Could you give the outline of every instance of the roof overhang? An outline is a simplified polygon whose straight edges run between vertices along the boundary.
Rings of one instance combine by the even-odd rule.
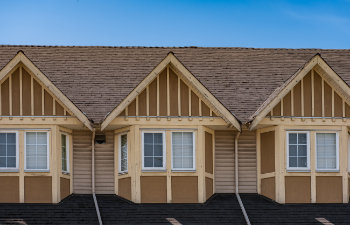
[[[0,71],[0,80],[1,80],[16,66],[20,63],[22,63],[49,89],[55,96],[59,100],[76,116],[78,120],[82,122],[87,128],[91,130],[93,129],[91,124],[89,120],[84,113],[79,110],[55,85],[43,74],[25,54],[21,51],[19,51],[14,58],[11,59],[9,63],[7,63],[5,67],[3,67]]]
[[[203,84],[182,64],[175,56],[171,51],[146,77],[117,107],[106,117],[101,126],[101,130],[103,130],[124,110],[146,87],[150,83],[155,79],[158,74],[170,64],[173,68],[180,72],[187,81],[195,88],[196,88],[206,101],[206,102],[214,107],[222,118],[231,126],[235,128],[240,131],[241,129],[241,124],[231,112],[217,100]]]

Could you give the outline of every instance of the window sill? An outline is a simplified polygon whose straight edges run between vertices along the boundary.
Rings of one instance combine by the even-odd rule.
[[[286,171],[289,173],[296,173],[307,172],[311,172],[311,170],[309,169],[287,169]]]
[[[193,173],[197,171],[195,170],[189,170],[191,169],[185,170],[187,169],[181,170],[176,170],[172,169],[171,171],[177,173],[175,172],[180,172]]]
[[[160,170],[154,169],[143,169],[142,172],[166,172],[166,169],[158,169]]]
[[[64,172],[63,170],[62,174],[65,175],[70,175],[70,173],[68,172]]]
[[[123,175],[128,174],[128,171],[123,171],[125,172],[119,172],[118,175]]]
[[[29,170],[24,170],[24,172],[34,172],[43,173],[47,173],[51,171],[49,170],[33,170],[27,169]]]
[[[12,172],[10,173],[14,172],[13,173],[19,172],[19,169],[13,169],[7,168],[9,169],[0,169],[0,173],[5,172]]]
[[[341,171],[338,169],[336,170],[316,170],[315,172],[319,173],[326,172],[334,173],[338,173]]]

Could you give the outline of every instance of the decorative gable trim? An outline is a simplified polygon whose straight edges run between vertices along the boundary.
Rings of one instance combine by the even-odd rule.
[[[32,74],[34,74],[37,79],[56,97],[59,101],[63,103],[63,105],[73,113],[87,128],[91,130],[93,129],[90,122],[86,116],[63,94],[41,71],[37,68],[29,58],[25,56],[25,54],[21,51],[19,51],[15,57],[0,71],[0,80],[1,80],[8,74],[20,63],[22,63],[25,67],[29,69]]]
[[[266,117],[271,110],[280,102],[282,98],[288,94],[293,88],[297,84],[313,69],[318,73],[324,77],[327,82],[331,85],[344,97],[345,101],[349,102],[350,96],[350,87],[345,82],[326,62],[321,56],[320,54],[316,54],[315,56],[302,67],[282,85],[274,91],[264,103],[260,107],[250,118],[251,123],[250,128],[252,130],[257,126],[262,119]]]
[[[199,92],[205,101],[205,103],[211,106],[215,109],[218,114],[229,124],[234,127],[238,130],[242,130],[239,121],[207,90],[203,84],[201,84],[195,76],[178,60],[171,51],[160,63],[160,64],[153,69],[146,77],[126,98],[106,117],[101,126],[101,130],[103,130],[124,110],[144,89],[170,64],[173,69],[174,69],[182,75],[181,77],[187,82],[195,89]]]

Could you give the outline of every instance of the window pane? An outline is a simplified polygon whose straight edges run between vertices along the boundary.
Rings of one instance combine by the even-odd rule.
[[[151,144],[153,144],[153,134],[151,133],[144,133],[144,143]]]
[[[307,157],[298,157],[298,167],[307,167]]]
[[[173,132],[172,135],[173,139],[172,144],[173,158],[174,156],[173,164],[173,168],[181,169],[182,168],[186,169],[193,168],[194,168],[193,161],[193,151],[194,153],[193,144],[193,132]]]
[[[180,144],[181,146],[182,142],[182,133],[180,132],[173,132],[172,135],[172,140],[173,144],[178,144],[178,145]]]
[[[173,168],[182,168],[182,158],[180,157],[174,157],[173,160],[173,164],[174,162]]]
[[[0,144],[0,156],[6,156],[6,145],[4,144]]]
[[[48,169],[46,168],[47,164],[47,158],[45,157],[39,157],[38,155],[37,160],[37,168],[35,169]]]
[[[305,133],[298,133],[298,144],[307,144],[307,134]]]
[[[7,143],[10,144],[16,144],[16,134],[14,133],[8,133],[7,136]]]
[[[154,156],[162,156],[163,154],[163,146],[161,145],[154,145]]]
[[[145,144],[144,147],[144,156],[153,156],[153,145],[151,144]]]
[[[297,156],[297,145],[289,145],[289,156]]]
[[[317,142],[316,140],[317,146],[317,168],[320,169],[336,169],[337,167],[336,154],[336,133],[317,133],[316,136]]]
[[[190,145],[194,144],[193,143],[193,133],[191,132],[183,132],[183,144]]]
[[[120,161],[121,164],[120,169],[122,171],[127,171],[127,156],[128,152],[126,151],[128,151],[127,146],[127,136],[125,133],[123,136],[122,134],[120,139],[121,141],[120,145],[121,150]]]
[[[6,157],[0,157],[0,167],[6,167]]]
[[[173,157],[182,156],[182,146],[180,145],[173,145],[173,150],[172,148],[173,153]]]
[[[187,145],[183,146],[183,156],[193,156],[193,146],[191,145]]]
[[[161,157],[154,157],[154,167],[163,167],[163,158]]]
[[[45,145],[38,145],[37,148],[37,156],[46,157],[47,155],[47,146]]]
[[[163,134],[161,133],[154,133],[154,143],[161,144],[163,143],[163,138],[162,140]]]
[[[27,132],[26,135],[26,144],[36,144],[36,133],[34,132]]]
[[[305,145],[298,145],[298,156],[300,157],[301,156],[305,156],[306,158],[307,154],[307,146]]]
[[[295,133],[289,133],[289,144],[297,144],[297,134]]]
[[[0,133],[0,144],[6,144],[6,133]]]
[[[297,167],[297,157],[289,157],[289,167]]]
[[[193,158],[191,157],[184,157],[183,160],[183,168],[192,168],[193,166]]]
[[[47,144],[47,133],[45,132],[37,132],[37,144]]]
[[[16,166],[16,157],[8,157],[7,160],[7,167],[10,168],[12,167],[13,168],[17,167]]]
[[[27,145],[26,148],[26,155],[30,157],[35,157],[36,155],[36,146],[34,145]]]
[[[27,169],[36,169],[36,158],[34,157],[26,157],[26,165]]]
[[[153,167],[153,157],[144,157],[144,167]]]

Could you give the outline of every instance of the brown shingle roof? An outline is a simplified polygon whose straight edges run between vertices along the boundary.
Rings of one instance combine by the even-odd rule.
[[[243,48],[209,48],[195,47],[173,48],[123,47],[96,47],[32,46],[0,46],[0,70],[21,50],[82,112],[96,123],[102,121],[108,113],[112,111],[166,56],[171,51],[208,89],[219,101],[244,123],[268,97],[273,91],[291,76],[313,56],[319,52],[326,62],[350,85],[350,50],[291,49],[265,49]]]

